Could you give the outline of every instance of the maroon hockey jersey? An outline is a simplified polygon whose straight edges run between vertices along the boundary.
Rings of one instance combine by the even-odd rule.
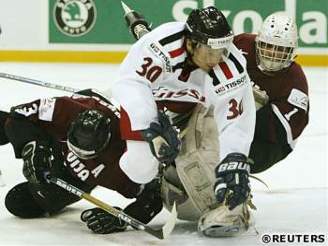
[[[119,163],[120,158],[126,149],[126,142],[121,139],[119,123],[118,118],[111,109],[112,105],[94,98],[79,97],[75,98],[67,97],[60,97],[56,98],[40,99],[33,102],[15,107],[15,113],[23,115],[43,129],[56,140],[61,143],[64,156],[64,164],[73,176],[90,185],[98,185],[118,192],[128,198],[135,197],[139,189],[139,185],[131,181],[120,168]],[[96,109],[102,112],[111,118],[111,138],[108,147],[103,151],[95,159],[85,160],[80,159],[69,150],[66,143],[67,132],[71,123],[78,115],[78,114],[87,109]]]
[[[295,141],[301,134],[308,122],[309,103],[308,102],[308,87],[306,78],[302,69],[297,63],[293,62],[289,68],[270,74],[263,73],[258,67],[256,61],[256,56],[255,39],[256,35],[246,33],[235,36],[234,41],[235,45],[244,52],[244,55],[247,60],[247,70],[252,81],[259,86],[261,90],[265,90],[269,97],[269,102],[272,109],[268,119],[268,125],[266,126],[269,131],[266,139],[268,142],[275,143],[282,141],[279,137],[276,131],[277,127],[275,124],[274,117],[277,117],[286,132],[286,137],[285,141],[293,148]],[[255,136],[255,138],[260,136]]]

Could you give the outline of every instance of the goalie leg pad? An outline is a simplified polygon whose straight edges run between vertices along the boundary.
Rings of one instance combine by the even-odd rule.
[[[216,202],[213,190],[214,181],[215,183],[214,171],[219,159],[219,152],[218,133],[212,109],[207,109],[201,105],[198,105],[195,109],[188,123],[185,134],[182,138],[182,145],[180,153],[176,159],[176,169],[179,179],[183,185],[185,191],[189,198],[188,203],[186,202],[184,206],[181,204],[177,203],[177,209],[180,219],[192,220],[196,220]],[[181,212],[184,208],[189,211]],[[182,216],[184,214],[184,219]]]
[[[201,214],[199,210],[195,208],[194,204],[188,196],[180,181],[174,166],[170,166],[164,170],[164,174],[161,181],[161,196],[165,207],[171,212],[174,202],[176,205],[177,215],[179,219],[184,220],[193,221],[197,221]]]
[[[251,223],[253,223],[251,219],[251,215],[247,204],[243,203],[231,210],[224,204],[219,205],[218,207],[204,214],[200,219],[198,223],[198,231],[209,237],[226,237],[237,236],[247,231]]]
[[[5,198],[5,205],[8,211],[12,214],[18,217],[25,218],[36,218],[41,216],[45,214],[45,210],[43,210],[33,197],[30,191],[28,186],[28,182],[24,182],[17,185],[10,190],[7,194]]]

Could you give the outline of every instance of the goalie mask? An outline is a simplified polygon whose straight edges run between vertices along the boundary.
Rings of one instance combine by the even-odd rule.
[[[86,110],[79,114],[78,116],[71,124],[68,131],[67,143],[69,150],[73,152],[75,155],[81,159],[91,159],[97,157],[98,153],[105,149],[109,142],[111,137],[110,124],[110,118],[104,115],[98,110]]]
[[[273,72],[278,71],[289,66],[294,61],[295,55],[295,49],[297,46],[297,28],[294,20],[290,17],[283,13],[277,13],[271,15],[266,18],[256,38],[256,52],[258,67],[263,71]]]
[[[224,15],[216,8],[212,6],[202,9],[195,9],[190,13],[186,22],[186,29],[187,33],[186,37],[190,39],[195,45],[195,47],[200,49],[205,54],[207,58],[207,62],[212,63],[218,63],[223,55],[227,55],[227,50],[232,42],[233,38],[233,33]]]

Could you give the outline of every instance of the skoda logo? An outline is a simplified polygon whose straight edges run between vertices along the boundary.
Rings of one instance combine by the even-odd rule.
[[[77,36],[81,36],[85,34],[90,31],[95,23],[96,17],[96,8],[93,0],[57,0],[57,1],[54,7],[54,19],[57,26],[60,31],[66,35],[75,37]]]

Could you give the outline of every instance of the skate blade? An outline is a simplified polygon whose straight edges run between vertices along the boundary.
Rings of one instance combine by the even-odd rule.
[[[232,225],[230,226],[211,226],[203,230],[202,232],[205,236],[210,237],[232,237],[237,236],[245,232],[245,230],[236,225]]]

